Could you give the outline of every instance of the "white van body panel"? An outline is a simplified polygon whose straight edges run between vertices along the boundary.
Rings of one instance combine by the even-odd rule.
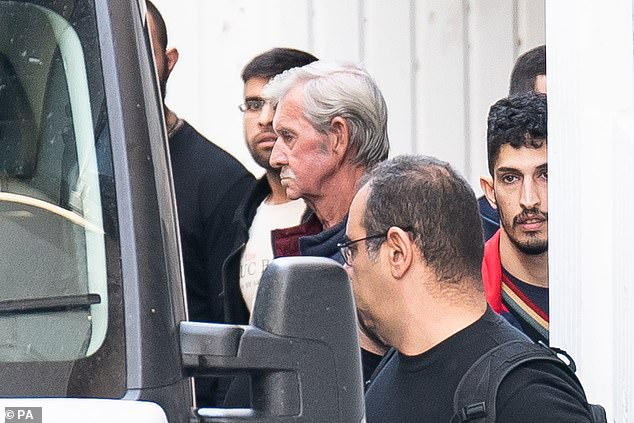
[[[3,413],[6,422],[37,422],[33,418],[29,418],[28,412],[35,407],[41,407],[41,421],[48,423],[84,423],[88,421],[92,423],[131,422],[144,423],[168,423],[167,418],[162,408],[155,403],[138,401],[131,401],[111,399],[44,398],[1,398],[0,403],[0,409]],[[22,414],[18,415],[19,411],[16,412],[15,408],[22,410]]]

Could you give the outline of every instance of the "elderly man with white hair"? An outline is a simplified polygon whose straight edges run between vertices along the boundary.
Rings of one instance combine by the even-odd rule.
[[[264,95],[275,109],[273,127],[278,137],[274,145],[269,163],[280,170],[281,181],[290,199],[303,198],[313,213],[303,224],[296,227],[273,231],[272,236],[275,256],[304,255],[330,257],[343,264],[337,245],[344,240],[347,215],[359,181],[372,167],[388,157],[389,143],[387,132],[387,110],[384,98],[375,82],[366,71],[355,65],[317,61],[303,67],[289,70],[275,77],[265,89]],[[387,348],[370,331],[361,326],[360,335],[365,381],[369,377]]]

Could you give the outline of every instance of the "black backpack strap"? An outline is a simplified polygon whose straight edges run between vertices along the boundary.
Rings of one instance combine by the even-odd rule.
[[[582,386],[574,374],[574,362],[568,357],[570,364],[564,362],[558,357],[556,352],[542,344],[531,343],[524,340],[512,340],[499,345],[482,356],[469,368],[462,378],[454,395],[454,415],[451,419],[451,423],[471,422],[476,423],[494,423],[496,418],[496,398],[499,386],[504,378],[514,369],[527,362],[539,360],[551,362],[567,370],[580,388]]]

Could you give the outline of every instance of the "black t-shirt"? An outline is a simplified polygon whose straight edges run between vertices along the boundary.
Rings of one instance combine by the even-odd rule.
[[[461,377],[482,354],[500,344],[501,325],[509,324],[489,308],[478,321],[422,354],[410,357],[396,352],[375,377],[366,393],[366,415],[368,423],[438,423],[449,422],[453,413],[453,396]],[[501,384],[497,400],[497,423],[580,423],[591,422],[582,394],[575,389],[575,384],[564,370],[548,363],[531,363],[512,372]],[[518,330],[517,339],[526,339]]]

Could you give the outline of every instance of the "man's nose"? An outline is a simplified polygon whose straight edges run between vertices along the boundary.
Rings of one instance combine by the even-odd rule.
[[[271,127],[273,119],[274,113],[274,109],[268,100],[263,106],[258,117],[258,122],[259,126],[264,127]]]
[[[285,148],[284,142],[278,137],[275,142],[271,153],[269,163],[274,168],[280,168],[288,164]]]
[[[520,200],[520,204],[523,208],[528,210],[540,207],[541,201],[540,194],[536,183],[530,179],[525,179],[522,185],[522,188]]]

